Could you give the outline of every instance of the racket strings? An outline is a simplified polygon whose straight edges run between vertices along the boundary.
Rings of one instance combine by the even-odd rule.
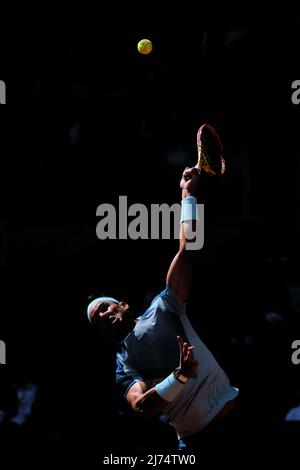
[[[205,145],[203,142],[199,142],[198,145],[198,151],[199,165],[205,169],[205,167],[209,167],[209,164],[207,160],[207,150],[205,149]]]
[[[225,171],[225,161],[223,157],[221,155],[221,175],[223,175]]]
[[[222,154],[223,152],[223,147],[221,142],[217,134],[213,128],[204,124],[199,130],[197,136],[198,161],[197,165],[210,175],[224,174],[225,170],[225,161]],[[207,140],[202,131],[208,128],[209,134],[209,139]],[[215,164],[217,166],[215,169]],[[212,139],[213,141],[208,140]],[[213,151],[211,148],[212,145]]]

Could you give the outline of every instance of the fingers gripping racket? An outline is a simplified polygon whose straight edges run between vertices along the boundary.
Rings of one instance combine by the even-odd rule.
[[[215,129],[211,125],[207,124],[203,124],[199,129],[197,133],[197,139],[198,161],[197,165],[195,166],[199,171],[199,172],[203,171],[207,173],[212,176],[224,175],[225,169],[225,161],[223,157],[223,146],[221,141]]]

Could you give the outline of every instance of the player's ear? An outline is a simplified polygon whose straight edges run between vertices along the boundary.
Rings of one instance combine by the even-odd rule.
[[[129,310],[129,305],[124,301],[120,301],[119,305],[126,311]]]

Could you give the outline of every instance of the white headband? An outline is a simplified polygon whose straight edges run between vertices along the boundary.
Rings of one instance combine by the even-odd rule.
[[[108,301],[113,302],[117,304],[119,304],[119,301],[113,298],[109,297],[100,297],[95,299],[88,305],[87,310],[87,315],[90,322],[91,322],[90,316],[92,308],[96,303],[103,301]]]

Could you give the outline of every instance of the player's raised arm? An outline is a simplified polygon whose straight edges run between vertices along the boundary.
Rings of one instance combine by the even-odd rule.
[[[180,183],[180,187],[182,192],[182,211],[180,229],[180,239],[179,250],[172,262],[168,271],[166,282],[172,289],[179,299],[186,303],[190,290],[192,277],[191,254],[195,251],[186,249],[187,244],[190,234],[195,233],[198,214],[197,211],[197,201],[195,196],[200,174],[196,168],[186,168],[183,173]]]

